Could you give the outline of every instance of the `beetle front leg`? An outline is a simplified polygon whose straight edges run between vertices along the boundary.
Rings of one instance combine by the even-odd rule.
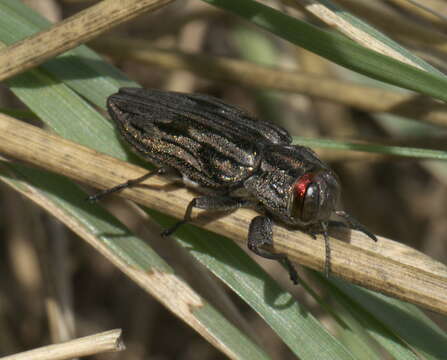
[[[265,248],[271,248],[273,244],[272,220],[266,216],[256,216],[251,222],[248,235],[248,248],[256,254],[264,258],[276,260],[285,266],[289,273],[291,281],[295,284],[298,284],[298,275],[294,267],[288,258],[287,255],[283,254],[274,253]]]
[[[326,222],[321,222],[321,226],[323,230],[323,234],[325,243],[325,252],[324,273],[327,278],[328,278],[330,274],[331,268],[331,251],[329,238],[328,231],[328,226]]]
[[[178,222],[170,228],[163,231],[161,235],[164,236],[168,236],[175,232],[180,226],[186,223],[191,222],[191,218],[192,210],[196,208],[213,211],[229,211],[238,209],[244,207],[254,207],[255,203],[249,200],[248,200],[226,196],[216,196],[211,195],[209,196],[203,196],[195,198],[189,203],[185,212],[184,219]]]

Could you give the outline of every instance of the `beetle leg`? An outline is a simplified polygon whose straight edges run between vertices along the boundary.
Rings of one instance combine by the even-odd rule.
[[[228,211],[235,210],[242,207],[251,207],[255,206],[255,203],[249,200],[242,199],[238,198],[234,198],[229,196],[216,196],[210,195],[208,196],[203,196],[195,198],[189,203],[185,212],[184,219],[180,221],[175,224],[170,228],[163,231],[161,236],[168,236],[175,232],[180,226],[186,223],[191,222],[191,216],[193,208],[197,208],[205,210],[218,211]]]
[[[315,235],[319,234],[323,235],[324,239],[324,247],[325,251],[324,262],[324,276],[328,277],[331,272],[331,245],[329,240],[328,227],[330,225],[332,225],[332,221],[323,221],[320,223],[315,225],[310,228],[306,229],[306,233],[314,239],[318,237]],[[337,223],[338,226],[345,225],[344,223]]]
[[[331,270],[331,250],[329,237],[328,232],[328,224],[330,224],[333,222],[322,222],[317,226],[319,227],[312,227],[306,231],[313,239],[316,239],[316,235],[321,233],[324,237],[325,247],[325,256],[324,269],[324,273],[326,277],[329,277]],[[341,225],[341,224],[345,225],[344,223],[340,223],[337,225]]]
[[[362,232],[373,240],[378,241],[377,237],[359,222],[349,214],[344,211],[335,211],[335,215],[342,217],[347,223],[351,229],[357,230]]]
[[[321,225],[323,230],[323,234],[325,243],[325,252],[324,273],[325,275],[328,279],[331,269],[331,251],[329,238],[328,233],[328,226],[326,222],[322,222]]]
[[[118,185],[101,191],[95,194],[89,196],[87,199],[90,202],[95,202],[107,195],[113,193],[118,192],[126,188],[134,186],[144,181],[153,176],[158,175],[164,175],[172,169],[166,167],[161,167],[142,176],[138,178],[129,180],[124,183]]]
[[[285,266],[289,272],[290,278],[294,284],[298,284],[298,275],[294,267],[286,255],[271,252],[268,248],[271,248],[273,244],[272,220],[266,216],[256,216],[251,222],[248,235],[248,248],[256,254],[264,258],[276,260]]]

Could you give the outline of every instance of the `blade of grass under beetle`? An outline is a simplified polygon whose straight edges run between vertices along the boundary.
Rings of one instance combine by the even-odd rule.
[[[379,344],[395,359],[409,359],[416,360],[418,358],[410,348],[406,342],[402,340],[399,334],[390,329],[373,313],[361,303],[350,297],[349,294],[333,285],[331,279],[324,278],[314,271],[310,271],[313,277],[321,282],[321,284],[327,291],[330,295],[330,298],[336,301],[337,314],[355,331],[360,331],[365,332],[368,336]],[[423,331],[423,325],[419,324],[417,327],[419,331]],[[381,311],[379,308],[375,310]]]
[[[421,354],[428,359],[444,359],[447,352],[447,334],[442,330],[419,309],[413,305],[393,299],[381,294],[372,292],[363,288],[335,279],[331,279],[330,283],[340,290],[347,296],[355,301],[358,306],[365,312],[377,319],[390,331],[398,336],[419,354]]]
[[[108,212],[99,206],[85,201],[85,193],[70,181],[60,176],[39,170],[16,164],[4,164],[19,180],[4,174],[1,179],[12,186],[18,191],[36,201],[40,196],[48,204],[44,207],[104,255],[134,281],[197,331],[220,350],[232,359],[247,359],[253,356],[260,359],[271,359],[258,346],[229,322],[217,311],[179,278],[175,276],[171,267],[151,248],[143,241],[135,236],[121,223]],[[35,187],[31,191],[29,184]],[[172,285],[166,287],[167,282]]]
[[[17,109],[13,108],[0,108],[0,113],[8,115],[12,117],[19,118],[23,118],[36,120],[39,118],[34,113],[28,110]]]
[[[58,93],[53,94],[56,96],[57,94]],[[25,74],[24,73],[24,75],[25,75]]]
[[[245,0],[235,3],[222,0],[201,0],[213,5],[232,12],[246,19],[264,29],[280,37],[347,68],[378,80],[419,92],[443,100],[447,100],[447,77],[423,71],[368,49],[339,34],[324,31],[312,25],[286,15],[274,9],[251,0]]]
[[[117,146],[121,149],[120,145],[114,144],[107,140],[110,135],[99,137],[93,134],[89,131],[82,131],[83,126],[82,121],[88,119],[91,128],[94,130],[96,122],[101,123],[101,131],[106,131],[110,125],[97,115],[92,116],[93,111],[90,107],[86,106],[87,110],[84,109],[81,116],[79,111],[66,111],[65,107],[61,107],[61,113],[54,112],[54,104],[67,104],[67,99],[71,97],[75,98],[73,108],[82,107],[82,100],[75,95],[67,86],[58,83],[52,80],[52,76],[40,70],[33,70],[12,79],[13,84],[12,88],[20,98],[45,120],[49,118],[50,120],[49,124],[58,132],[62,132],[66,137],[81,143],[93,142],[89,146],[110,154],[112,150]],[[335,350],[340,346],[334,338],[335,345],[331,346],[331,351],[335,354],[339,353],[344,355],[341,358],[350,357],[346,350]],[[38,88],[42,89],[45,85],[47,91],[44,95],[41,91],[37,92],[27,88],[26,84],[34,84],[33,88]],[[121,158],[125,155],[119,152],[111,153],[117,157]],[[68,124],[75,127],[68,130],[65,125]],[[52,99],[51,104],[45,103],[45,99]],[[300,352],[307,351],[313,352],[304,347]],[[315,325],[321,329],[321,325],[317,324]],[[300,332],[299,327],[295,331]],[[100,105],[104,107],[104,102]],[[77,125],[80,129],[75,129]]]
[[[293,295],[280,288],[275,281],[243,252],[235,242],[222,236],[198,229],[192,226],[186,226],[178,230],[179,235],[178,242],[223,281],[262,317],[300,359],[314,359],[315,357],[323,359],[342,359],[351,358],[352,354],[329,333],[320,324],[307,309],[294,299]],[[194,243],[190,241],[183,239],[194,239]],[[160,219],[160,215],[156,215],[156,219]]]

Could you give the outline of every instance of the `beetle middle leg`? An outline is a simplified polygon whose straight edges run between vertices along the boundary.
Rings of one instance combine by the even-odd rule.
[[[281,253],[274,253],[265,248],[272,247],[273,241],[272,221],[269,217],[260,215],[262,216],[257,216],[252,220],[249,228],[248,241],[248,248],[256,254],[264,258],[276,260],[285,266],[289,272],[290,278],[294,284],[298,284],[298,275],[296,270],[286,255]]]
[[[161,235],[164,236],[168,236],[175,232],[181,225],[191,222],[191,218],[192,210],[196,208],[213,211],[229,211],[238,209],[244,207],[254,207],[255,203],[249,200],[227,196],[218,195],[208,195],[195,198],[189,203],[185,212],[184,219],[178,222],[170,228],[163,231]]]

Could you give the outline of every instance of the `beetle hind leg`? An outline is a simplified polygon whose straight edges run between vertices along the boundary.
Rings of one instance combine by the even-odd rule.
[[[276,260],[285,266],[289,273],[291,281],[295,284],[298,284],[298,275],[296,270],[286,255],[279,253],[274,253],[267,248],[272,247],[273,243],[272,220],[266,216],[256,216],[251,222],[249,229],[248,240],[248,248],[256,254],[264,258]]]
[[[144,175],[138,178],[129,180],[125,182],[115,186],[111,188],[105,189],[95,194],[91,195],[86,200],[90,202],[95,202],[99,200],[105,196],[113,193],[118,192],[126,188],[132,187],[156,175],[164,175],[169,172],[172,171],[171,168],[166,167],[162,167],[152,171],[151,171]]]

